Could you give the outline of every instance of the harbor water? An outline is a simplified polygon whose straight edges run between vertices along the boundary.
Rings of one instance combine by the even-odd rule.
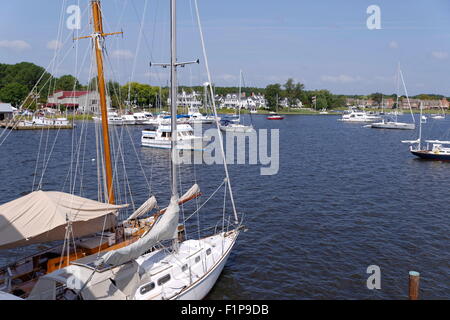
[[[418,130],[381,130],[364,128],[362,124],[339,123],[337,116],[311,116],[289,115],[282,121],[268,121],[263,115],[253,115],[252,120],[256,129],[280,129],[280,165],[278,174],[266,177],[260,174],[261,165],[233,165],[229,167],[238,212],[243,215],[248,232],[242,233],[219,280],[207,299],[406,299],[408,294],[408,272],[413,270],[421,273],[421,299],[450,299],[450,215],[449,211],[450,163],[417,160],[400,140],[417,140]],[[37,189],[71,192],[96,199],[98,195],[96,137],[93,123],[79,123],[73,131],[12,131],[0,149],[0,205]],[[118,202],[139,206],[153,193],[162,206],[169,202],[170,174],[169,151],[140,147],[141,126],[115,127],[113,137],[122,139],[123,144],[113,146],[117,170]],[[224,178],[222,165],[180,166],[182,190],[186,190],[196,181],[205,195],[199,200],[200,204],[219,187]],[[194,237],[203,233],[203,227],[216,227],[221,222],[224,193],[223,189],[194,217],[186,235]],[[449,140],[450,119],[438,120],[429,119],[423,130],[425,139]],[[33,252],[37,248],[22,248],[0,252],[0,264],[4,265]],[[367,286],[367,268],[373,265],[379,266],[381,271],[381,289],[370,290]],[[183,207],[183,214],[187,217],[195,210],[196,202]],[[403,121],[411,120],[405,114]]]

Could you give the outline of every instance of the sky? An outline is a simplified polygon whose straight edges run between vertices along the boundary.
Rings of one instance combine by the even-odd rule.
[[[307,90],[326,89],[337,94],[369,94],[375,92],[391,94],[398,90],[395,80],[398,63],[403,73],[408,94],[432,93],[450,96],[450,0],[280,0],[276,1],[260,0],[198,0],[206,47],[213,82],[220,86],[238,86],[240,69],[246,86],[264,87],[273,83],[284,83],[289,77],[304,84]],[[0,13],[0,63],[15,63],[29,61],[48,68],[49,72],[58,76],[65,74],[75,74],[83,84],[92,78],[90,40],[73,41],[72,37],[91,34],[89,0],[17,0],[2,1]],[[167,85],[168,70],[149,66],[149,62],[169,62],[169,0],[102,0],[105,32],[123,31],[125,35],[108,37],[106,41],[107,55],[107,78],[121,82],[136,81],[157,85]],[[202,60],[201,64],[179,69],[179,83],[185,85],[200,85],[207,80],[194,4],[194,0],[178,0],[178,61]],[[69,30],[66,25],[71,16],[66,10],[73,5],[79,5],[81,12],[81,30]],[[377,5],[380,10],[380,29],[369,29],[366,22],[373,17],[373,11],[367,12],[370,5]]]

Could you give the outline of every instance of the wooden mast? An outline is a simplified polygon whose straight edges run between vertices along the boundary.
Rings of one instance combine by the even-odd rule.
[[[104,38],[109,35],[123,34],[122,32],[110,33],[103,33],[103,25],[100,0],[92,0],[91,3],[94,28],[93,26],[94,32],[91,36],[82,37],[77,39],[92,38],[94,42],[96,56],[98,79],[98,90],[100,98],[100,105],[102,121],[103,148],[104,152],[105,174],[105,179],[107,190],[107,199],[110,204],[115,204],[115,198],[113,184],[113,176],[111,152],[108,121],[108,115],[105,80],[103,62],[103,52],[102,43]]]

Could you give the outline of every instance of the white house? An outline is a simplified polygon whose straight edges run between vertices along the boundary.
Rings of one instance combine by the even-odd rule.
[[[64,107],[69,110],[76,111],[83,113],[98,113],[100,109],[99,96],[98,92],[94,91],[59,91],[48,97],[47,108],[57,108]],[[111,108],[111,100],[109,96],[107,98],[107,103],[108,109]]]
[[[3,103],[0,102],[0,121],[9,120],[13,119],[14,113],[17,109],[15,108],[13,108],[11,104]]]

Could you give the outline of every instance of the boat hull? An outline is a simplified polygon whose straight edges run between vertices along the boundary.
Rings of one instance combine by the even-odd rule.
[[[238,234],[236,234],[234,239],[230,246],[227,249],[227,251],[211,270],[200,279],[193,285],[187,289],[183,292],[172,298],[172,300],[200,300],[204,299],[214,286],[217,282],[217,280],[221,274],[226,264],[230,254],[235,244]]]
[[[372,123],[370,127],[376,129],[389,129],[408,130],[413,130],[415,129],[415,125],[414,123],[410,123],[386,122],[387,123],[381,122],[383,123]]]
[[[425,160],[442,161],[450,161],[450,154],[442,154],[434,153],[430,151],[411,151],[412,154],[420,158]]]

